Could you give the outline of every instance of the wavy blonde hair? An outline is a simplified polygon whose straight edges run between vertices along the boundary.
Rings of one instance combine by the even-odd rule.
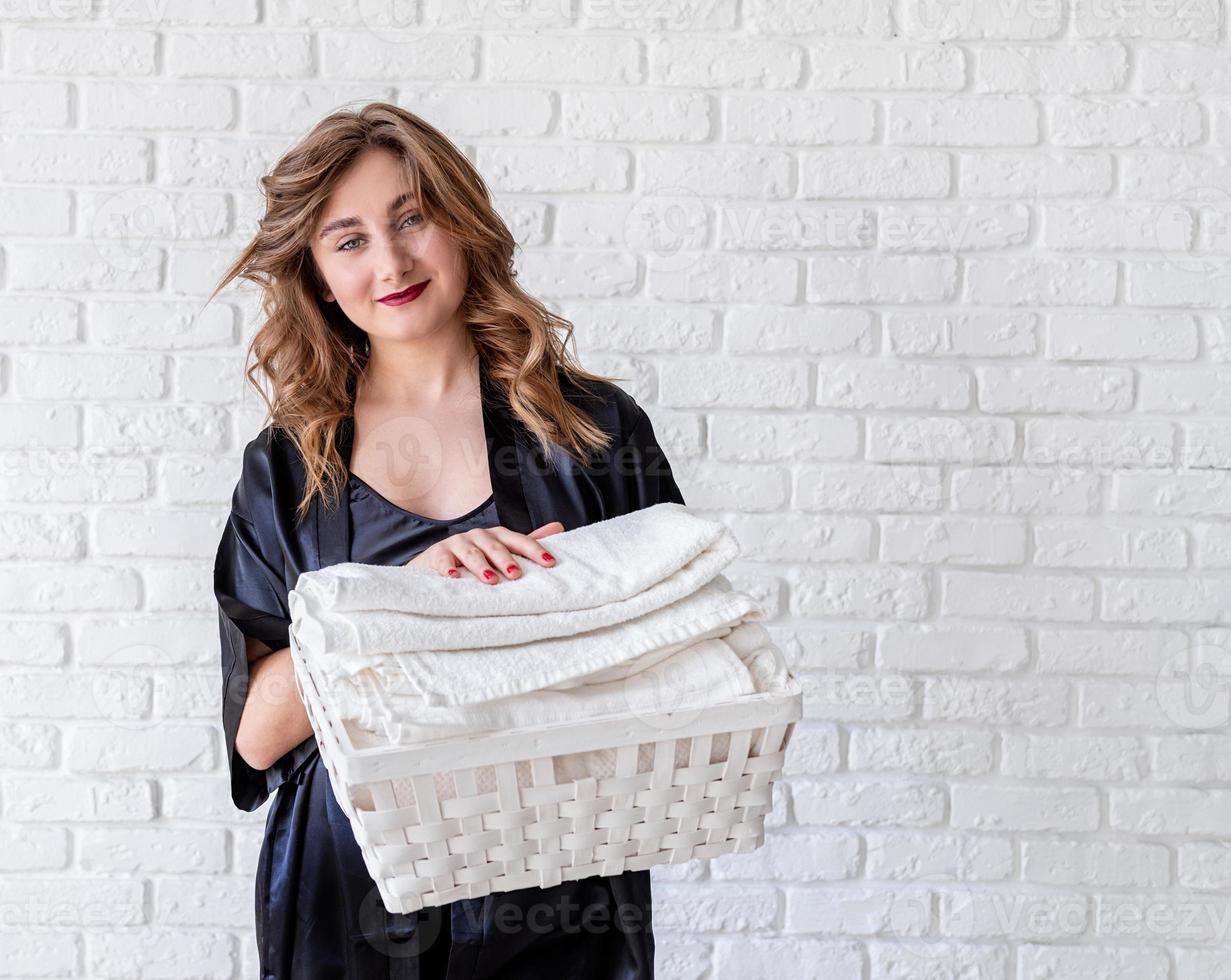
[[[255,236],[224,274],[209,299],[238,277],[260,286],[263,322],[249,344],[246,377],[266,403],[266,420],[287,434],[305,462],[306,486],[295,515],[300,521],[318,493],[333,507],[348,475],[335,441],[340,426],[352,416],[357,385],[370,358],[367,335],[334,304],[319,298],[325,284],[310,249],[311,235],[337,182],[359,154],[370,147],[387,149],[399,158],[424,218],[451,236],[463,255],[469,282],[460,308],[487,377],[505,397],[516,419],[537,441],[550,467],[554,444],[585,465],[589,455],[607,448],[612,437],[563,396],[560,375],[576,383],[624,380],[588,373],[568,349],[574,326],[525,292],[514,279],[515,239],[493,207],[489,189],[478,171],[444,134],[413,113],[389,103],[373,102],[354,110],[339,110],[325,117],[260,180],[266,207]],[[257,375],[268,377],[273,397],[267,396]]]

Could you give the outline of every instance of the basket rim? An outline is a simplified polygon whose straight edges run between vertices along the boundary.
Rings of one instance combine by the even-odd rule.
[[[803,683],[789,672],[780,689],[746,695],[735,699],[639,715],[608,715],[579,720],[555,722],[529,729],[502,730],[443,737],[406,745],[354,746],[344,726],[329,718],[316,682],[292,639],[291,646],[297,684],[319,741],[326,739],[340,776],[349,784],[429,774],[447,770],[498,764],[629,745],[687,738],[794,723],[802,717]],[[569,745],[563,751],[556,745],[566,734]],[[682,715],[697,714],[692,721],[682,721]],[[449,764],[441,765],[443,755],[452,755]],[[301,672],[306,676],[308,684],[301,683]]]

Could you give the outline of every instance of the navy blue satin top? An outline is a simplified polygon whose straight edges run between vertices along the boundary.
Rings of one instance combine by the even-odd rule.
[[[387,913],[363,860],[348,819],[337,802],[318,751],[314,751],[292,778],[277,789],[269,811],[257,875],[257,919],[264,980],[400,980],[568,977],[628,980],[653,977],[653,942],[648,935],[651,901],[649,871],[626,872],[619,876],[596,876],[544,889],[533,887],[456,902],[405,915]],[[447,521],[433,520],[398,507],[352,474],[348,483],[351,520],[350,560],[370,564],[404,564],[438,540],[471,528],[499,524],[493,497],[468,513]]]
[[[447,536],[478,527],[490,527],[498,524],[493,494],[467,514],[445,521],[435,520],[416,514],[395,505],[358,477],[351,473],[348,484],[350,504],[351,538],[351,560],[367,564],[382,565],[405,564],[432,544]]]

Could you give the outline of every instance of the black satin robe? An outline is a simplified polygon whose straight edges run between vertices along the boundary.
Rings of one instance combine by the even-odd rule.
[[[263,771],[254,770],[235,752],[234,743],[247,692],[248,674],[245,635],[257,638],[276,651],[290,644],[287,596],[302,572],[350,560],[349,498],[344,489],[336,508],[327,508],[317,496],[299,527],[292,522],[304,483],[303,463],[287,438],[267,427],[246,446],[229,518],[218,547],[213,578],[219,613],[223,689],[222,722],[234,804],[245,811],[257,810],[287,780],[325,780],[313,735]],[[597,977],[627,980],[652,977],[654,955],[649,870],[564,883],[551,889],[527,888],[454,904],[448,980],[496,977]],[[632,397],[614,384],[573,385],[560,374],[564,395],[614,437],[610,449],[584,467],[553,446],[553,473],[531,437],[515,419],[497,386],[481,371],[482,410],[492,488],[500,524],[523,534],[556,520],[568,530],[665,501],[685,502],[648,417]],[[263,980],[338,977],[357,971],[325,966],[337,962],[337,949],[356,936],[321,936],[319,955],[308,954],[292,964],[285,946],[297,923],[287,921],[290,893],[323,903],[338,902],[342,896],[312,888],[290,869],[334,859],[339,813],[327,785],[295,793],[292,807],[327,804],[336,839],[328,843],[284,829],[306,823],[304,813],[279,813],[277,840],[273,840],[268,819],[256,887],[256,921]],[[410,917],[385,913],[370,879],[352,883],[368,896],[354,918],[363,924],[364,978],[410,980],[445,975],[433,960],[441,956],[439,945],[423,958],[408,953],[416,926],[431,909]],[[620,915],[592,935],[595,956],[584,964],[553,929],[509,929],[508,922],[526,922],[528,908],[548,902],[609,904],[598,884],[610,889]],[[349,461],[354,427],[342,425],[337,444],[343,460]],[[285,851],[289,845],[307,848],[294,862]]]

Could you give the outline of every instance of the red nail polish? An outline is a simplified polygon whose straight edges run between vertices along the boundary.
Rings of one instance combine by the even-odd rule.
[[[451,577],[458,577],[459,574],[456,568],[449,568],[447,574]]]
[[[507,572],[511,574],[518,570],[518,566],[511,564],[506,569]]]
[[[494,573],[490,570],[484,570],[483,575],[485,579],[489,579],[494,578]]]
[[[554,557],[550,553],[544,552],[542,556],[543,560],[554,561]]]

